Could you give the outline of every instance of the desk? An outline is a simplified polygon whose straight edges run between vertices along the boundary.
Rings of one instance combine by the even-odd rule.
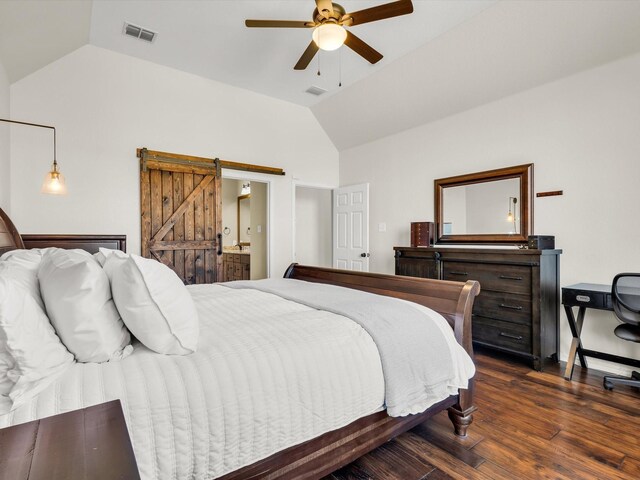
[[[111,480],[120,479],[135,480],[140,478],[119,399],[94,406],[57,415],[26,423],[0,429],[0,480],[26,479],[31,480],[56,480],[60,479],[89,480]]]
[[[611,296],[611,285],[582,283],[562,288],[562,302],[573,337],[567,362],[564,378],[570,380],[572,376],[575,364],[575,359],[577,355],[583,368],[587,367],[586,357],[591,357],[635,367],[640,369],[640,360],[623,357],[607,353],[583,348],[580,337],[585,315],[586,308],[609,311],[613,311]],[[578,307],[578,313],[577,320],[574,315],[573,307]]]

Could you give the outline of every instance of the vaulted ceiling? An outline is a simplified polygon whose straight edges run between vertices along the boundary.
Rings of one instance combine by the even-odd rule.
[[[303,72],[292,68],[310,41],[309,29],[246,29],[244,19],[310,20],[315,4],[313,0],[121,1],[56,0],[40,1],[4,0],[0,2],[0,58],[12,83],[88,43],[309,107],[339,151],[429,122],[640,51],[640,1],[610,0],[499,1],[495,0],[414,0],[413,14],[353,27],[352,31],[384,54],[383,60],[373,66],[345,47],[335,52],[324,52]],[[122,34],[125,20],[159,33],[152,44]],[[342,0],[347,12],[382,4],[385,0]],[[317,97],[304,91],[313,84],[328,91]]]

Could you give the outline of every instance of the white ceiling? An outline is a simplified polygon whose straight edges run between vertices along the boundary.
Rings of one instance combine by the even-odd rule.
[[[42,1],[0,0],[0,59],[12,83],[75,50],[89,41],[89,32],[91,21],[92,2],[84,0]]]
[[[312,105],[338,91],[339,75],[338,63],[342,54],[342,80],[343,88],[379,70],[393,61],[477,14],[492,4],[496,0],[415,1],[413,14],[353,27],[352,31],[386,56],[374,66],[347,48],[332,52],[320,52],[321,77],[317,75],[318,67],[316,58],[305,71],[293,71],[294,66],[311,41],[311,29],[247,28],[244,24],[245,19],[311,20],[315,4],[314,0],[220,0],[215,1],[94,1],[91,22],[91,43],[95,45],[306,106]],[[121,34],[124,20],[160,33],[152,45]],[[393,0],[340,0],[347,12],[387,3]],[[312,84],[327,89],[328,93],[318,97],[305,92]]]
[[[246,18],[310,20],[314,4],[313,0],[102,1],[79,0],[0,0],[0,58],[12,83],[88,43],[310,107],[339,151],[459,112],[571,74],[640,51],[640,0],[414,0],[414,14],[353,27],[353,32],[386,56],[374,67],[346,47],[337,52],[322,52],[320,63],[322,75],[318,77],[316,59],[303,73],[292,69],[311,39],[309,29],[248,29],[243,25]],[[122,30],[125,20],[158,32],[157,40],[152,45],[123,35]],[[341,0],[348,12],[384,3],[389,0]],[[329,90],[318,98],[304,92],[312,84]],[[338,88],[340,56],[342,67],[342,87]]]
[[[428,43],[364,80],[312,107],[312,111],[338,149],[343,150],[464,111],[572,74],[640,51],[640,1],[593,1],[503,1],[483,12],[461,26]],[[526,115],[525,111],[513,115]]]

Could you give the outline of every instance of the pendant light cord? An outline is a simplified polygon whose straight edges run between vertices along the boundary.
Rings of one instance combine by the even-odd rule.
[[[53,162],[54,166],[57,166],[56,153],[57,149],[56,134],[56,128],[52,126],[45,125],[26,122],[4,119],[0,118],[0,122],[4,122],[9,123],[24,125],[36,127],[45,128],[53,130],[53,137],[54,149]]]

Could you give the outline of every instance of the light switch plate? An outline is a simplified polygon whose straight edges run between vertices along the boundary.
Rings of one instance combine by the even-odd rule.
[[[378,224],[378,231],[381,232],[386,232],[387,228],[386,223],[382,222]]]

